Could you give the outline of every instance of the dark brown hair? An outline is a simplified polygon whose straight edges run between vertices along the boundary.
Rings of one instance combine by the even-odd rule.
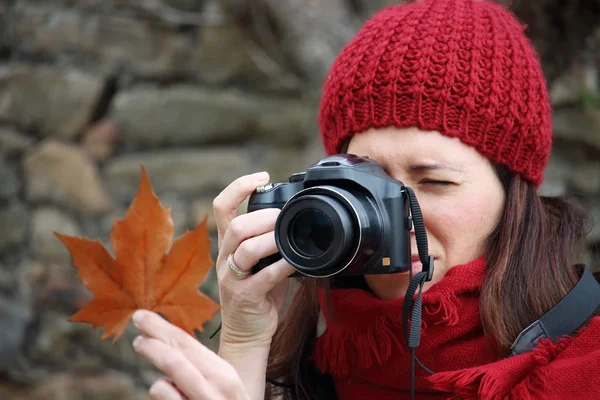
[[[560,301],[578,280],[578,271],[571,266],[581,261],[586,229],[586,215],[584,209],[576,201],[561,197],[540,197],[532,184],[501,166],[497,166],[496,171],[505,189],[506,200],[503,214],[497,226],[488,239],[486,255],[488,270],[482,288],[480,300],[482,324],[487,336],[501,357],[507,354],[511,344],[521,331]],[[296,294],[274,337],[267,372],[268,379],[284,383],[288,388],[267,384],[267,399],[280,398],[294,400],[336,399],[331,377],[320,375],[308,360],[316,336],[319,308],[316,292],[320,283],[313,279],[306,279]]]
[[[539,196],[533,186],[519,176],[508,173],[505,168],[497,167],[498,174],[503,182],[506,193],[506,205],[500,222],[488,240],[487,259],[487,272],[480,299],[482,322],[485,332],[494,342],[500,356],[507,355],[511,344],[521,331],[560,301],[579,279],[580,271],[572,267],[581,262],[584,250],[587,215],[582,206],[575,200],[564,197],[551,197]]]

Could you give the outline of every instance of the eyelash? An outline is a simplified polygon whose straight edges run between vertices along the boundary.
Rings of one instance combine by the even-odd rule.
[[[447,181],[428,180],[426,180],[421,182],[421,183],[426,184],[433,184],[437,185],[446,186],[453,185],[454,183]]]

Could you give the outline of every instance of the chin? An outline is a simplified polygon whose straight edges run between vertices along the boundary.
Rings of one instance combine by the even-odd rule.
[[[410,282],[409,271],[392,274],[370,275],[365,275],[365,279],[368,285],[375,295],[383,300],[395,300],[404,297]]]
[[[395,300],[404,297],[410,283],[410,271],[391,274],[371,275],[365,275],[365,279],[368,285],[375,295],[383,300]],[[424,291],[436,282],[440,280],[440,273],[443,269],[438,260],[439,259],[434,258],[434,270],[433,281],[425,283],[423,290]],[[422,265],[420,261],[415,261],[412,265],[412,270],[413,276],[422,270]]]

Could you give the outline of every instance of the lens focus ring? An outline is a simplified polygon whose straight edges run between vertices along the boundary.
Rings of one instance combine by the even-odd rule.
[[[282,210],[276,226],[276,242],[282,256],[295,268],[304,275],[319,277],[329,276],[338,272],[340,268],[344,267],[356,252],[360,235],[360,224],[355,210],[334,192],[319,187],[307,189],[289,201]]]

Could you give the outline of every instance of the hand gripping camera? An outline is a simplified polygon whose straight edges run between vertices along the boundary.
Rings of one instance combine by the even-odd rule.
[[[287,183],[271,183],[256,189],[249,199],[248,212],[266,208],[277,208],[281,209],[275,225],[275,238],[279,253],[262,259],[251,269],[254,274],[282,257],[298,271],[291,276],[329,277],[335,275],[344,276],[394,273],[406,271],[411,267],[411,253],[410,234],[413,224],[411,213],[409,189],[386,173],[380,164],[366,157],[339,153],[322,159],[303,172],[293,174]]]

